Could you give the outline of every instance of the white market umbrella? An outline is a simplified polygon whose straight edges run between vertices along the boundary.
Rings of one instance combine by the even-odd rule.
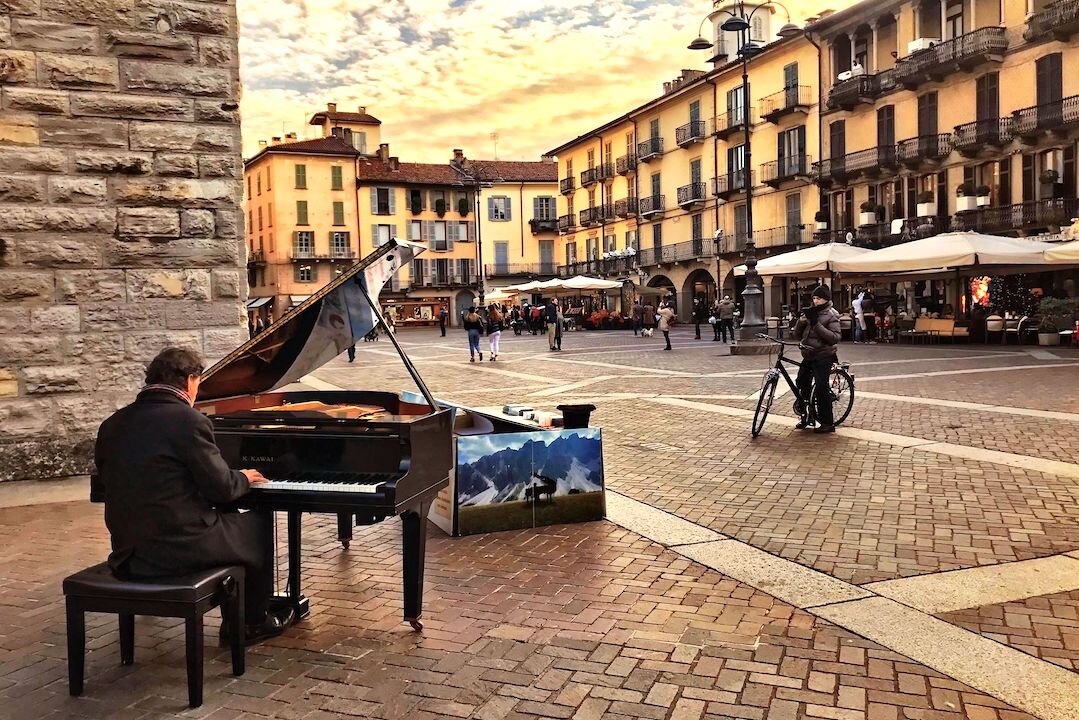
[[[758,273],[762,275],[781,275],[785,276],[802,275],[826,275],[837,270],[834,263],[858,257],[873,251],[868,249],[840,243],[827,243],[773,256],[759,260],[757,266]],[[743,264],[736,267],[734,271],[736,276],[744,276],[747,267]]]
[[[541,283],[538,281],[532,281],[518,285],[507,286],[501,289],[506,291],[523,292],[529,292],[538,289]]]
[[[567,290],[579,290],[583,291],[594,290],[612,290],[622,288],[622,282],[606,280],[579,275],[575,277],[562,281],[562,289]]]
[[[987,235],[971,232],[952,232],[912,241],[874,251],[834,263],[833,270],[844,273],[895,273],[946,268],[956,269],[985,265],[1037,265],[1045,263],[1045,253],[1051,246],[1047,243],[1024,239]]]
[[[1052,263],[1060,263],[1064,264],[1073,263],[1079,264],[1079,240],[1053,245],[1045,251],[1045,261]]]
[[[548,281],[536,282],[534,288],[529,288],[530,290],[541,291],[562,289],[563,283],[564,281],[556,278]]]
[[[486,293],[485,294],[485,302],[499,302],[513,298],[517,296],[518,292],[509,290],[506,288],[498,288]]]

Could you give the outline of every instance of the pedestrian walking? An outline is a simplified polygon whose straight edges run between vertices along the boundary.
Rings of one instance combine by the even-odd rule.
[[[442,338],[446,336],[446,327],[449,313],[447,307],[443,304],[440,308],[438,317],[440,330]]]
[[[736,344],[736,340],[734,328],[734,317],[736,306],[729,295],[724,295],[722,300],[718,304],[720,334],[722,338],[722,342],[726,343],[728,334],[729,333],[731,344]]]
[[[832,305],[830,289],[822,285],[814,290],[811,297],[813,305],[805,310],[795,327],[794,333],[802,348],[803,363],[799,369],[796,381],[800,396],[806,402],[814,402],[819,425],[813,430],[816,434],[835,432],[831,392],[829,385],[832,366],[837,356],[837,347],[842,336],[839,316]],[[809,427],[808,408],[804,408],[802,418],[795,428],[804,429]],[[816,391],[813,398],[806,397],[815,379]]]
[[[656,323],[656,314],[654,306],[649,302],[643,306],[643,327],[642,336],[646,335],[651,337]]]
[[[559,315],[561,314],[558,307],[558,299],[552,298],[544,311],[543,320],[546,325],[549,347],[550,351],[556,351],[556,337]]]
[[[477,353],[481,362],[483,359],[482,351],[480,347],[480,338],[483,331],[484,323],[482,317],[476,312],[476,308],[473,306],[468,308],[468,312],[463,319],[463,326],[467,333],[468,337],[470,357],[470,362],[475,362]]]
[[[877,336],[877,317],[875,299],[872,289],[868,286],[862,294],[862,301],[861,306],[865,322],[865,330],[864,341],[868,343],[875,343]]]
[[[562,340],[565,323],[565,316],[562,308],[561,308],[556,301],[555,343],[556,351],[562,351]]]
[[[492,304],[489,309],[487,318],[486,329],[489,343],[490,361],[495,362],[500,352],[500,340],[501,334],[504,329],[504,320],[502,314],[496,305]]]
[[[671,352],[672,348],[670,341],[670,334],[671,323],[676,315],[673,310],[667,303],[663,303],[659,311],[659,328],[663,335],[667,346],[663,349]]]
[[[709,320],[713,330],[713,341],[718,342],[720,341],[720,331],[721,327],[720,322],[719,297],[712,303]]]
[[[853,342],[860,343],[864,341],[866,324],[863,307],[864,290],[852,301],[852,311],[855,321],[853,325]]]
[[[353,363],[355,359],[356,355],[356,345],[354,341],[347,350],[348,362]]]
[[[640,299],[635,299],[631,312],[634,334],[637,337],[639,333],[643,328],[643,324],[644,308],[641,304]]]
[[[703,299],[698,298],[693,301],[692,315],[695,327],[695,340],[701,340],[701,324],[706,322],[707,318],[707,308]]]

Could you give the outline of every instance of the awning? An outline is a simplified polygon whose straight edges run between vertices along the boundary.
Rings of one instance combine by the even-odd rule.
[[[310,298],[310,295],[290,295],[290,300],[292,305],[295,306],[300,304],[304,302]]]
[[[1079,240],[1064,243],[1050,247],[1045,253],[1045,257],[1048,262],[1055,263],[1075,263],[1079,264]]]
[[[262,307],[273,301],[273,297],[259,297],[255,298],[249,298],[246,304],[247,310],[254,310]]]
[[[1045,264],[1045,254],[1052,246],[1046,243],[1024,239],[987,235],[971,232],[953,232],[899,244],[833,263],[832,270],[844,273],[895,273],[909,271],[935,270],[941,268],[959,269],[976,266],[997,265],[1017,266]]]
[[[757,272],[762,276],[828,275],[833,269],[834,263],[872,252],[867,249],[839,243],[826,243],[761,259],[757,263]],[[735,276],[743,276],[746,270],[745,265],[739,265],[734,270]]]
[[[562,281],[562,289],[567,290],[612,290],[621,288],[623,283],[580,275],[575,277]]]

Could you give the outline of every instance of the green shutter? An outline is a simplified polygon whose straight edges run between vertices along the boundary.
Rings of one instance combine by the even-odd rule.
[[[331,171],[331,190],[343,190],[343,174],[341,166],[332,166]]]
[[[345,224],[344,219],[344,203],[336,200],[333,204],[333,225],[340,226]]]
[[[389,201],[389,214],[392,215],[396,214],[395,203],[396,189],[392,187],[388,189]]]
[[[296,212],[297,214],[297,225],[308,225],[308,211],[307,202],[302,200],[297,202]]]
[[[377,248],[380,244],[379,239],[378,228],[378,224],[372,224],[372,248]]]
[[[306,166],[302,164],[295,164],[295,185],[297,189],[306,189],[307,185],[306,180]]]
[[[378,190],[376,187],[372,187],[370,191],[371,193],[371,214],[378,214]]]

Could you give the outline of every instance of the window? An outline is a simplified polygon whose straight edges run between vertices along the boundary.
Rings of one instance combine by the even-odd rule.
[[[246,225],[248,234],[253,236],[255,228],[253,221],[253,217],[252,210],[249,209],[247,215],[247,223]]]
[[[396,225],[380,224],[372,226],[372,236],[375,246],[378,247],[386,243],[396,235]]]
[[[449,210],[447,196],[445,190],[430,190],[430,196],[431,208],[437,211],[441,208],[441,212],[445,213]]]
[[[256,174],[256,191],[259,196],[262,194],[262,189],[261,174]]]
[[[488,218],[492,221],[502,222],[511,220],[511,205],[510,198],[506,196],[493,196],[488,199]]]
[[[311,283],[315,282],[315,266],[308,264],[300,264],[295,266],[294,277],[295,281],[299,283]]]
[[[743,249],[747,240],[748,231],[747,210],[745,203],[734,207],[735,233],[735,237],[736,249],[740,250]]]
[[[372,214],[381,215],[393,215],[396,213],[395,204],[395,193],[393,188],[379,187],[375,188],[371,188],[371,210]]]
[[[625,236],[626,248],[636,250],[637,248],[637,230],[627,230]]]
[[[296,204],[297,225],[308,225],[308,205],[307,201],[297,201]]]
[[[613,150],[611,141],[604,144],[604,163],[609,164],[613,162]]]
[[[1047,120],[1055,124],[1061,121],[1061,114],[1060,103],[1063,97],[1062,88],[1062,53],[1053,53],[1037,59],[1035,71],[1036,77],[1036,99],[1039,106],[1038,114],[1043,123]]]
[[[422,242],[422,221],[414,220],[408,224],[408,240],[416,242]]]
[[[590,169],[595,167],[595,150],[590,148],[587,152],[587,158],[588,168]]]
[[[691,216],[691,239],[695,241],[703,238],[703,216],[699,213]]]
[[[294,168],[295,174],[295,188],[300,189],[307,189],[306,170],[306,166],[302,164],[296,164]]]
[[[362,154],[367,154],[366,133],[364,132],[353,131],[351,134],[351,141],[353,148]]]
[[[949,39],[956,38],[964,34],[963,0],[948,0],[946,8],[946,22],[944,39]]]
[[[446,223],[442,221],[431,221],[430,226],[431,238],[430,236],[431,249],[435,251],[446,251],[450,249],[448,244]]]
[[[497,271],[504,274],[508,271],[509,263],[509,244],[506,242],[496,242],[494,245],[494,263]]]
[[[294,233],[293,256],[301,258],[314,256],[314,234],[310,231],[298,231]]]
[[[785,196],[786,243],[790,244],[796,244],[800,242],[802,226],[801,211],[801,197],[799,193],[795,193]]]
[[[690,122],[696,122],[700,120],[700,100],[695,100],[690,103],[689,108],[689,118]]]
[[[251,188],[251,178],[252,177],[248,176],[246,186],[247,186],[246,191],[247,199],[251,199],[252,195]]]
[[[572,222],[575,218],[575,203],[573,197],[567,197],[567,213]]]
[[[652,226],[653,236],[653,248],[655,255],[654,260],[658,261],[660,257],[662,244],[662,223],[657,222]]]
[[[595,207],[595,188],[589,189],[588,194],[588,204],[590,209]]]
[[[533,198],[533,218],[537,220],[554,220],[557,218],[556,213],[556,201],[554,197],[546,196]]]
[[[691,161],[690,166],[690,182],[693,184],[698,184],[702,182],[702,160],[698,158]]]
[[[266,189],[268,192],[272,190],[271,183],[271,179],[272,175],[269,167],[267,167],[266,172]]]
[[[651,183],[651,196],[654,198],[658,198],[661,193],[661,174],[659,173],[652,174],[650,179]]]
[[[335,231],[330,233],[331,249],[331,257],[351,257],[350,246],[350,232]]]
[[[727,126],[732,127],[743,124],[745,117],[745,104],[744,100],[743,87],[740,86],[731,90],[726,93],[727,108],[728,115]]]
[[[750,36],[751,40],[756,43],[762,43],[767,42],[767,38],[765,37],[764,22],[762,17],[756,16],[751,18]]]
[[[574,178],[573,165],[573,159],[568,159],[566,163],[566,178]]]
[[[331,167],[331,190],[343,190],[343,167],[335,165]]]
[[[739,145],[735,147],[728,148],[728,177],[729,189],[745,188],[746,184],[745,165],[745,145]]]
[[[994,72],[979,77],[976,82],[976,120],[982,120],[996,119],[1000,116],[999,107],[999,74]],[[994,126],[993,135],[997,134]],[[979,131],[983,130],[980,124]]]
[[[604,236],[604,252],[614,252],[617,248],[617,236],[614,234]]]
[[[777,162],[780,177],[788,177],[798,174],[807,172],[808,168],[805,159],[806,130],[804,125],[782,131],[777,137]]]
[[[426,194],[423,190],[417,189],[409,189],[409,208],[414,214],[418,214],[426,208]]]
[[[566,255],[566,264],[570,265],[577,263],[576,242],[568,242],[565,249]]]
[[[272,202],[268,204],[267,215],[267,223],[268,227],[273,227],[273,206]]]
[[[634,153],[634,141],[632,132],[627,132],[625,136],[626,146],[626,150],[627,156],[632,156]]]
[[[660,138],[660,123],[659,118],[651,120],[649,125],[650,131],[650,139],[656,139]]]
[[[333,221],[333,225],[337,226],[341,226],[345,224],[344,215],[344,202],[338,201],[334,201],[332,205]]]
[[[263,228],[263,212],[261,206],[257,210],[257,227],[260,232]]]

